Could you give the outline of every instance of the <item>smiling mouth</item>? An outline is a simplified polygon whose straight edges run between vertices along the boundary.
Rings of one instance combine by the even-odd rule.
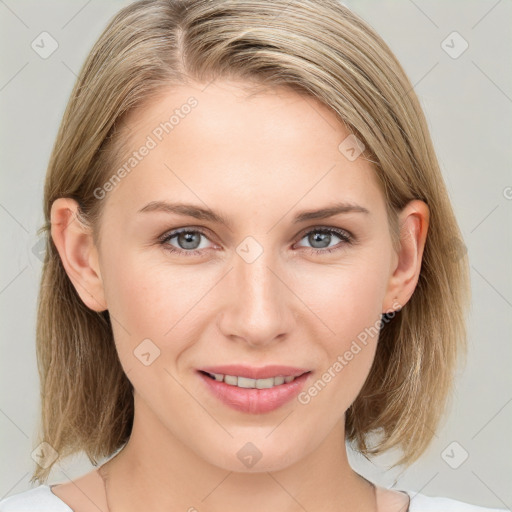
[[[308,372],[304,372],[303,374],[295,376],[288,376],[282,375],[261,379],[253,379],[241,376],[227,375],[216,373],[211,373],[200,370],[200,372],[215,381],[224,383],[230,386],[247,389],[268,389],[280,386],[291,382]]]

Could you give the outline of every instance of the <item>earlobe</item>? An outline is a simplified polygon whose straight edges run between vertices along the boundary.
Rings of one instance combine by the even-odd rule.
[[[70,198],[58,198],[53,202],[51,210],[51,236],[60,256],[63,265],[67,274],[85,305],[95,311],[100,312],[107,309],[104,292],[103,283],[99,267],[98,252],[94,244],[93,237],[90,229],[81,222],[77,216],[78,208],[78,203]]]
[[[429,209],[426,203],[420,200],[413,200],[406,205],[399,215],[400,237],[400,248],[396,265],[389,280],[383,313],[399,310],[408,302],[416,287],[420,274],[424,249],[429,225]]]

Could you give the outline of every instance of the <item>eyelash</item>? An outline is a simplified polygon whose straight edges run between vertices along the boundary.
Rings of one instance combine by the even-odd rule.
[[[336,228],[323,227],[314,227],[302,235],[299,241],[312,233],[334,234],[340,238],[345,243],[341,246],[335,246],[331,248],[317,249],[304,247],[308,252],[316,255],[320,254],[331,253],[343,249],[345,244],[352,245],[355,243],[355,238],[349,233],[347,231]],[[159,238],[159,244],[166,250],[172,253],[190,256],[201,255],[204,249],[186,250],[178,249],[168,244],[169,241],[182,233],[198,233],[208,238],[207,234],[203,230],[195,228],[182,228],[163,235]]]

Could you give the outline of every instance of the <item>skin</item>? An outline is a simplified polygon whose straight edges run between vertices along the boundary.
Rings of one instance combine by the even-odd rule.
[[[224,81],[173,88],[127,118],[128,144],[132,151],[140,147],[152,131],[193,95],[199,103],[106,197],[100,226],[101,242],[95,247],[91,233],[75,218],[76,202],[69,198],[58,198],[51,207],[52,236],[67,273],[85,304],[95,311],[109,310],[120,361],[135,390],[134,430],[125,448],[105,464],[111,511],[155,510],[254,511],[266,510],[351,512],[376,510],[374,488],[349,466],[344,439],[345,412],[361,390],[375,356],[376,336],[306,405],[294,400],[269,413],[254,415],[232,410],[210,394],[195,371],[202,366],[231,362],[260,367],[269,364],[287,364],[312,370],[306,389],[326,372],[364,329],[377,324],[381,314],[405,305],[417,285],[428,226],[428,206],[415,199],[400,212],[401,249],[393,251],[383,195],[378,186],[371,164],[362,157],[350,162],[337,147],[350,134],[325,105],[285,89],[267,90],[249,97],[242,83]],[[53,492],[76,510],[107,510],[102,481],[96,470],[75,481],[54,487]],[[160,212],[136,213],[153,200],[188,202],[222,213],[232,224],[231,228],[209,221]],[[172,254],[157,242],[158,236],[183,227],[203,228],[205,236],[197,235],[200,255]],[[319,209],[342,199],[368,208],[369,214],[353,212],[293,225],[293,216],[303,210]],[[327,244],[340,250],[328,253],[307,234],[315,227],[331,227],[349,231],[358,243],[348,244],[334,233]],[[404,494],[378,487],[376,508],[381,512],[405,510],[409,499]],[[147,337],[159,348],[161,354],[147,367],[134,356],[134,350]],[[254,237],[264,252],[250,264],[235,251],[246,237]],[[236,455],[250,441],[263,455],[250,469]],[[192,250],[176,237],[165,243],[183,251]],[[325,253],[313,254],[314,247]]]

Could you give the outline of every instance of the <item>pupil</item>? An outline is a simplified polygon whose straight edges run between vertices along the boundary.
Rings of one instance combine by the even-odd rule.
[[[196,249],[198,245],[197,243],[199,240],[199,234],[197,233],[189,232],[179,233],[178,239],[180,243],[180,246],[185,249]],[[194,238],[195,236],[196,240],[194,242]]]
[[[316,234],[310,235],[309,240],[313,247],[318,248],[324,248],[328,246],[330,241],[330,236],[332,236],[328,233],[319,233],[317,232]],[[314,245],[319,241],[320,245],[318,246]]]

